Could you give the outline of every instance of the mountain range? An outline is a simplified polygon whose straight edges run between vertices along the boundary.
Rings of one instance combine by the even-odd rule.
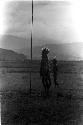
[[[46,41],[47,44],[45,45],[40,44],[40,40],[39,43],[37,40],[35,45],[35,41],[33,39],[33,50],[32,48],[33,52],[33,59],[40,59],[41,57],[41,50],[43,46],[44,48],[44,46],[49,48],[50,50],[50,52],[48,56],[52,59],[55,55],[56,56],[58,60],[78,60],[83,59],[83,53],[82,55],[83,49],[83,44],[81,41],[80,43],[78,42],[67,43],[61,44],[56,44],[56,40],[55,43],[53,42]],[[10,35],[5,35],[0,38],[1,40],[0,39],[1,43],[1,48],[9,50],[11,50],[11,52],[9,51],[5,54],[9,55],[13,55],[12,50],[16,52],[17,53],[13,53],[16,54],[22,54],[23,57],[24,55],[27,56],[28,59],[30,59],[31,50],[30,49],[30,40],[28,39],[29,40],[22,38]],[[0,48],[0,54],[1,58],[5,58],[3,57],[1,57],[5,55],[1,53],[3,52],[2,51]],[[16,59],[18,57],[18,59],[21,58],[17,56],[16,55]],[[7,55],[6,58],[8,57],[9,58]],[[7,54],[10,53],[11,53],[11,54]],[[10,57],[11,59],[11,56]]]

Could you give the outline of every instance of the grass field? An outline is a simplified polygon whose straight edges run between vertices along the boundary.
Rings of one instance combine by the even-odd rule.
[[[31,97],[30,94],[30,90],[29,92],[30,84],[30,72],[29,74],[30,69],[29,68],[25,68],[21,66],[20,68],[13,65],[13,67],[5,67],[4,69],[4,66],[0,68],[1,73],[0,74],[0,79],[1,99],[1,109],[2,121],[2,125],[82,125],[83,121],[82,117],[83,115],[83,100],[82,102],[83,94],[83,76],[82,71],[83,73],[83,67],[82,62],[75,63],[75,62],[63,62],[59,64],[58,69],[58,75],[57,79],[59,84],[59,88],[54,88],[53,78],[51,72],[51,76],[52,84],[50,90],[49,97],[46,98],[45,96],[40,93],[43,93],[44,95],[44,91],[39,73],[39,65],[38,63],[33,66],[32,70],[31,79],[32,86]]]

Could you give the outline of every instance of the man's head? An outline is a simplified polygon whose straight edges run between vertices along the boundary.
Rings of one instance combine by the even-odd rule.
[[[50,51],[48,48],[42,48],[42,54],[48,54]]]
[[[56,60],[56,56],[54,56],[53,60]]]
[[[56,63],[57,62],[56,55],[53,59],[53,63]]]

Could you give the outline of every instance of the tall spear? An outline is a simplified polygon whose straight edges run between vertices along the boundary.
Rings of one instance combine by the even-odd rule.
[[[33,0],[32,1],[32,15],[31,28],[31,69],[32,71],[32,39],[33,41],[32,36],[33,24]],[[32,89],[31,83],[31,70],[30,72],[30,96],[31,94],[31,87]]]

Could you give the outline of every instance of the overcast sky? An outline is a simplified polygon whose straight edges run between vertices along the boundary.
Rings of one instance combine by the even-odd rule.
[[[36,43],[36,42],[43,43],[61,43],[74,42],[78,42],[79,40],[78,38],[77,40],[75,29],[73,28],[73,24],[71,12],[71,5],[70,1],[63,0],[59,1],[49,1],[46,0],[42,1],[35,1],[33,2],[34,6],[34,22],[32,30],[33,32],[33,42]],[[24,38],[26,38],[29,40],[30,40],[31,26],[31,14],[32,16],[31,9],[32,11],[31,5],[31,1],[23,1],[15,0],[17,1],[12,1],[8,2],[8,0],[5,5],[5,19],[4,23],[5,29],[4,34],[7,34]]]
[[[33,37],[34,41],[50,41],[54,42],[56,41],[64,43],[64,42],[68,42],[75,41],[76,39],[74,35],[74,33],[72,27],[72,21],[70,13],[70,7],[71,7],[69,2],[65,2],[49,1],[34,1],[34,18],[33,33]],[[16,36],[22,37],[30,39],[31,25],[31,2],[29,1],[23,1],[17,2],[19,1],[13,2],[7,2],[6,7],[6,13],[5,11],[6,18],[6,34],[10,34]]]

